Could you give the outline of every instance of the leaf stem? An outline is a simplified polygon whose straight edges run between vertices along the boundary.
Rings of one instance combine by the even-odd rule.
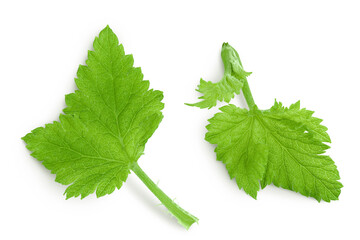
[[[179,223],[187,229],[189,229],[192,224],[199,221],[198,220],[197,218],[186,211],[179,206],[162,191],[147,175],[140,167],[137,163],[136,161],[132,166],[132,170],[140,179],[147,187],[160,201],[168,210],[178,221]]]
[[[253,98],[249,85],[247,80],[245,78],[244,84],[242,90],[243,93],[246,101],[250,110],[254,109],[256,106],[256,105]]]

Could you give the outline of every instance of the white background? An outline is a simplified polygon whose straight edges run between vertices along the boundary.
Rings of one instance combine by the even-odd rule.
[[[7,239],[202,239],[360,239],[359,226],[359,174],[360,170],[359,143],[360,18],[358,1],[181,1],[74,1],[13,1],[0,2],[0,184],[0,239]],[[126,52],[134,54],[135,66],[141,66],[146,80],[150,80],[152,88],[163,90],[165,97],[164,119],[148,143],[139,164],[158,185],[181,206],[200,219],[199,224],[195,224],[187,232],[166,211],[135,175],[131,174],[123,187],[112,194],[98,199],[92,196],[86,198],[65,200],[63,193],[66,187],[54,182],[55,177],[30,155],[20,138],[34,128],[57,119],[64,106],[64,95],[75,90],[74,80],[79,63],[83,65],[94,38],[108,23],[124,45]],[[201,77],[215,82],[221,78],[223,69],[220,54],[221,45],[225,40],[238,50],[245,69],[254,73],[248,80],[256,102],[261,109],[269,108],[276,98],[287,105],[301,99],[302,106],[316,111],[315,116],[323,118],[333,142],[328,152],[336,162],[344,185],[339,201],[319,203],[315,200],[290,191],[270,186],[259,192],[257,201],[238,189],[234,180],[230,180],[223,164],[215,160],[214,147],[204,140],[205,124],[218,109],[202,110],[185,106],[183,102],[195,102],[199,94],[194,91]],[[241,97],[231,101],[244,107]]]

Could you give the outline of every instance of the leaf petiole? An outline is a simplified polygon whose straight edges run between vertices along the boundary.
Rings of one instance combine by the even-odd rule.
[[[247,80],[245,79],[243,86],[242,91],[244,95],[244,97],[247,103],[250,110],[254,109],[255,106],[256,108],[256,105],[253,98],[249,85]]]
[[[134,162],[131,169],[140,179],[147,187],[160,201],[168,210],[178,221],[179,223],[187,229],[189,229],[192,224],[196,222],[198,222],[198,218],[197,218],[186,211],[179,206],[162,191],[147,175],[140,167],[137,163],[138,162]]]

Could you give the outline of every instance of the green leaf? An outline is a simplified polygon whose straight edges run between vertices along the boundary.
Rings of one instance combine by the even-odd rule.
[[[234,98],[234,94],[240,94],[240,91],[244,84],[244,80],[252,73],[244,71],[241,61],[237,52],[228,43],[224,43],[222,47],[221,55],[223,60],[224,68],[224,76],[219,82],[215,83],[205,81],[201,78],[197,91],[204,95],[198,98],[203,100],[193,104],[186,104],[190,106],[195,106],[201,108],[211,108],[216,106],[217,101],[224,101],[229,103],[232,98]]]
[[[265,140],[269,148],[269,158],[266,172],[261,184],[263,188],[267,185],[272,183],[276,186],[295,191],[307,196],[311,196],[320,201],[321,199],[328,202],[331,200],[337,200],[341,192],[342,184],[338,181],[340,178],[336,165],[330,157],[323,154],[330,147],[322,142],[329,142],[330,140],[326,132],[326,127],[320,125],[321,120],[317,118],[312,117],[313,112],[305,109],[300,109],[300,103],[293,104],[289,109],[283,108],[281,103],[276,103],[269,111],[265,111],[262,116],[261,121],[264,132]]]
[[[46,168],[56,175],[56,181],[65,185],[71,184],[65,191],[67,198],[81,196],[82,199],[95,191],[98,197],[114,192],[115,187],[119,189],[126,180],[130,170],[130,164],[125,157],[122,149],[117,140],[110,135],[101,132],[96,129],[89,128],[80,120],[78,116],[68,115],[60,115],[60,122],[55,122],[51,124],[46,124],[45,128],[37,128],[23,138],[26,143],[29,150],[33,151],[32,156],[41,161]]]
[[[197,219],[174,203],[169,197],[165,195],[139,167],[137,161],[144,151],[145,144],[157,128],[163,117],[161,110],[165,105],[161,102],[163,95],[161,91],[149,89],[149,81],[143,80],[143,75],[140,68],[133,67],[134,61],[132,55],[125,55],[124,49],[111,29],[107,26],[95,39],[93,46],[94,51],[88,51],[88,59],[85,66],[80,66],[75,80],[78,90],[65,96],[67,106],[64,110],[65,115],[60,115],[59,121],[34,130],[23,138],[34,157],[41,161],[44,166],[56,175],[56,181],[68,186],[65,192],[66,198],[79,197],[83,198],[95,192],[98,197],[112,193],[115,188],[119,189],[126,180],[131,169],[135,173],[178,220],[184,227],[189,228]]]
[[[291,105],[289,108],[283,107],[281,103],[275,101],[274,106],[270,110],[273,114],[273,116],[277,115],[280,118],[284,118],[302,123],[308,132],[313,135],[313,137],[321,141],[330,143],[331,139],[326,131],[328,130],[326,126],[321,125],[322,119],[317,118],[312,116],[314,112],[308,110],[304,108],[300,110],[300,101],[296,102],[296,103]]]
[[[288,108],[276,101],[273,107],[268,110],[259,110],[253,98],[247,79],[248,74],[244,71],[238,54],[235,49],[224,42],[222,49],[222,58],[225,68],[225,72],[223,80],[215,84],[208,82],[201,81],[198,91],[205,94],[199,99],[205,99],[201,102],[187,105],[203,108],[216,106],[217,100],[229,102],[235,93],[239,94],[241,90],[247,103],[249,110],[239,108],[230,104],[221,108],[221,112],[210,119],[205,138],[208,142],[218,145],[215,149],[217,159],[225,164],[231,178],[235,178],[237,185],[255,199],[261,186],[263,188],[272,183],[277,186],[295,191],[307,196],[313,197],[319,201],[337,200],[341,192],[342,185],[339,181],[340,177],[336,165],[330,157],[323,154],[330,147],[324,143],[331,143],[326,126],[321,125],[322,120],[313,116],[314,112],[300,107],[300,100]],[[237,85],[226,79],[228,75],[238,80]]]
[[[60,122],[55,122],[42,129],[38,129],[27,135],[24,139],[29,150],[33,151],[33,155],[57,176],[56,181],[66,185],[71,184],[66,191],[67,198],[81,195],[82,199],[95,191],[98,197],[112,193],[117,186],[118,190],[126,179],[132,165],[143,153],[145,144],[157,128],[163,117],[161,110],[164,106],[162,102],[163,95],[161,91],[149,90],[149,81],[144,81],[140,68],[133,68],[133,55],[126,55],[116,36],[109,27],[106,27],[95,40],[93,46],[95,51],[89,51],[86,66],[81,65],[77,73],[76,84],[79,90],[66,96],[67,108],[63,109],[66,116],[60,116]]]
[[[264,142],[258,140],[262,140],[262,134],[261,127],[256,119],[256,117],[258,110],[249,112],[248,110],[239,108],[231,104],[220,108],[221,113],[217,113],[213,118],[209,119],[210,124],[207,127],[206,140],[213,144],[217,144],[215,151],[217,156],[217,160],[221,161],[226,164],[226,166],[231,178],[235,178],[238,186],[255,199],[260,188],[259,182],[264,176],[268,159],[268,148]]]
[[[273,183],[277,186],[295,191],[307,196],[313,197],[319,201],[322,199],[328,201],[338,199],[342,185],[338,180],[340,179],[336,166],[330,157],[322,154],[329,147],[320,140],[318,135],[313,134],[313,129],[323,129],[318,120],[313,119],[311,111],[299,108],[299,102],[289,108],[283,108],[281,103],[276,103],[270,110],[262,111],[255,109],[249,111],[230,104],[219,109],[223,112],[217,114],[209,120],[210,124],[207,126],[208,132],[205,139],[213,144],[217,144],[215,151],[217,155],[217,159],[225,163],[231,178],[235,178],[238,186],[250,195],[255,198],[261,181],[263,189],[266,185]]]

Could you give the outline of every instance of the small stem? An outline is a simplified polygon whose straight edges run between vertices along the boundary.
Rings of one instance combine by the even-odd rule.
[[[254,109],[254,108],[256,105],[253,98],[249,85],[247,80],[245,80],[244,83],[242,90],[246,101],[250,110]]]
[[[179,206],[164,193],[146,174],[140,167],[136,162],[132,165],[132,170],[148,188],[160,201],[179,222],[182,225],[187,229],[189,229],[189,228],[193,223],[198,222],[197,218],[186,211]]]

